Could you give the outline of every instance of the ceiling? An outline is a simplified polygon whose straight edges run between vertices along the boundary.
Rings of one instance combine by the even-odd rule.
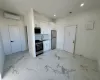
[[[32,8],[40,13],[41,13],[51,18],[59,18],[64,17],[70,14],[68,13],[71,12],[73,13],[71,14],[75,13],[85,11],[85,10],[99,8],[100,6],[100,0],[0,0],[0,7],[1,9],[9,11],[20,14],[24,14],[31,8]],[[84,7],[80,7],[80,4],[83,3],[85,4]],[[57,16],[55,17],[52,15],[56,14]]]

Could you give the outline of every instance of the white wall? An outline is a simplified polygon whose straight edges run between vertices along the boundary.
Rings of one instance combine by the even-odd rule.
[[[36,57],[35,46],[35,40],[34,27],[35,27],[34,22],[34,13],[33,9],[30,9],[30,10],[26,16],[25,17],[26,21],[25,19],[27,26],[28,36],[28,40],[29,52],[31,56],[32,54],[32,57]]]
[[[5,30],[9,30],[7,29],[9,25],[14,26],[18,26],[20,30],[21,41],[22,45],[21,44],[22,48],[22,51],[27,50],[27,48],[26,37],[24,36],[26,36],[25,33],[24,23],[22,17],[20,21],[13,20],[4,18],[3,15],[3,11],[0,11],[0,31],[2,36],[3,42],[5,48],[4,49],[6,48],[6,52],[5,53],[6,55],[11,54],[11,49],[10,42],[9,35],[8,31],[3,31]],[[5,34],[5,32],[6,32],[6,33]]]
[[[57,31],[57,48],[62,49],[63,49],[64,39],[64,27],[70,26],[73,25],[77,25],[78,29],[77,27],[76,43],[76,44],[75,48],[76,46],[75,53],[81,55],[82,55],[89,58],[94,59],[98,59],[99,62],[100,60],[100,10],[90,10],[92,11],[88,11],[77,14],[73,14],[65,18],[59,19],[58,19],[56,23]],[[94,30],[88,30],[88,32],[85,28],[85,26],[88,21],[95,21],[94,28]]]
[[[0,80],[1,80],[3,72],[3,68],[5,56],[4,54],[2,42],[1,35],[0,33]]]

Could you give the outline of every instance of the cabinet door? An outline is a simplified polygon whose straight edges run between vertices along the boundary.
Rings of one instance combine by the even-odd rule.
[[[56,26],[53,22],[49,22],[49,27],[51,27],[51,30],[56,30]]]
[[[47,50],[50,50],[50,41],[48,39],[47,44]]]
[[[40,26],[39,22],[35,20],[34,23],[35,23],[35,27],[39,27]]]
[[[48,22],[40,22],[41,32],[41,34],[48,34],[49,33],[48,29],[49,31],[48,26]]]
[[[43,41],[43,50],[44,52],[47,51],[47,45],[46,41]]]
[[[44,51],[46,51],[50,50],[50,41],[48,40],[49,41],[44,41],[43,43],[43,47]]]
[[[41,34],[46,34],[46,26],[41,26]]]

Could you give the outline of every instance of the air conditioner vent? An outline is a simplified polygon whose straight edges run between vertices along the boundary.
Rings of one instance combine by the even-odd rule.
[[[16,14],[8,12],[4,12],[4,18],[16,20],[20,20],[20,16]]]

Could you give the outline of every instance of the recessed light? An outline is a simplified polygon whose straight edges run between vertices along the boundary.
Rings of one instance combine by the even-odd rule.
[[[56,17],[55,13],[54,16],[55,17]]]
[[[83,3],[79,6],[82,7],[84,6],[84,3]]]

